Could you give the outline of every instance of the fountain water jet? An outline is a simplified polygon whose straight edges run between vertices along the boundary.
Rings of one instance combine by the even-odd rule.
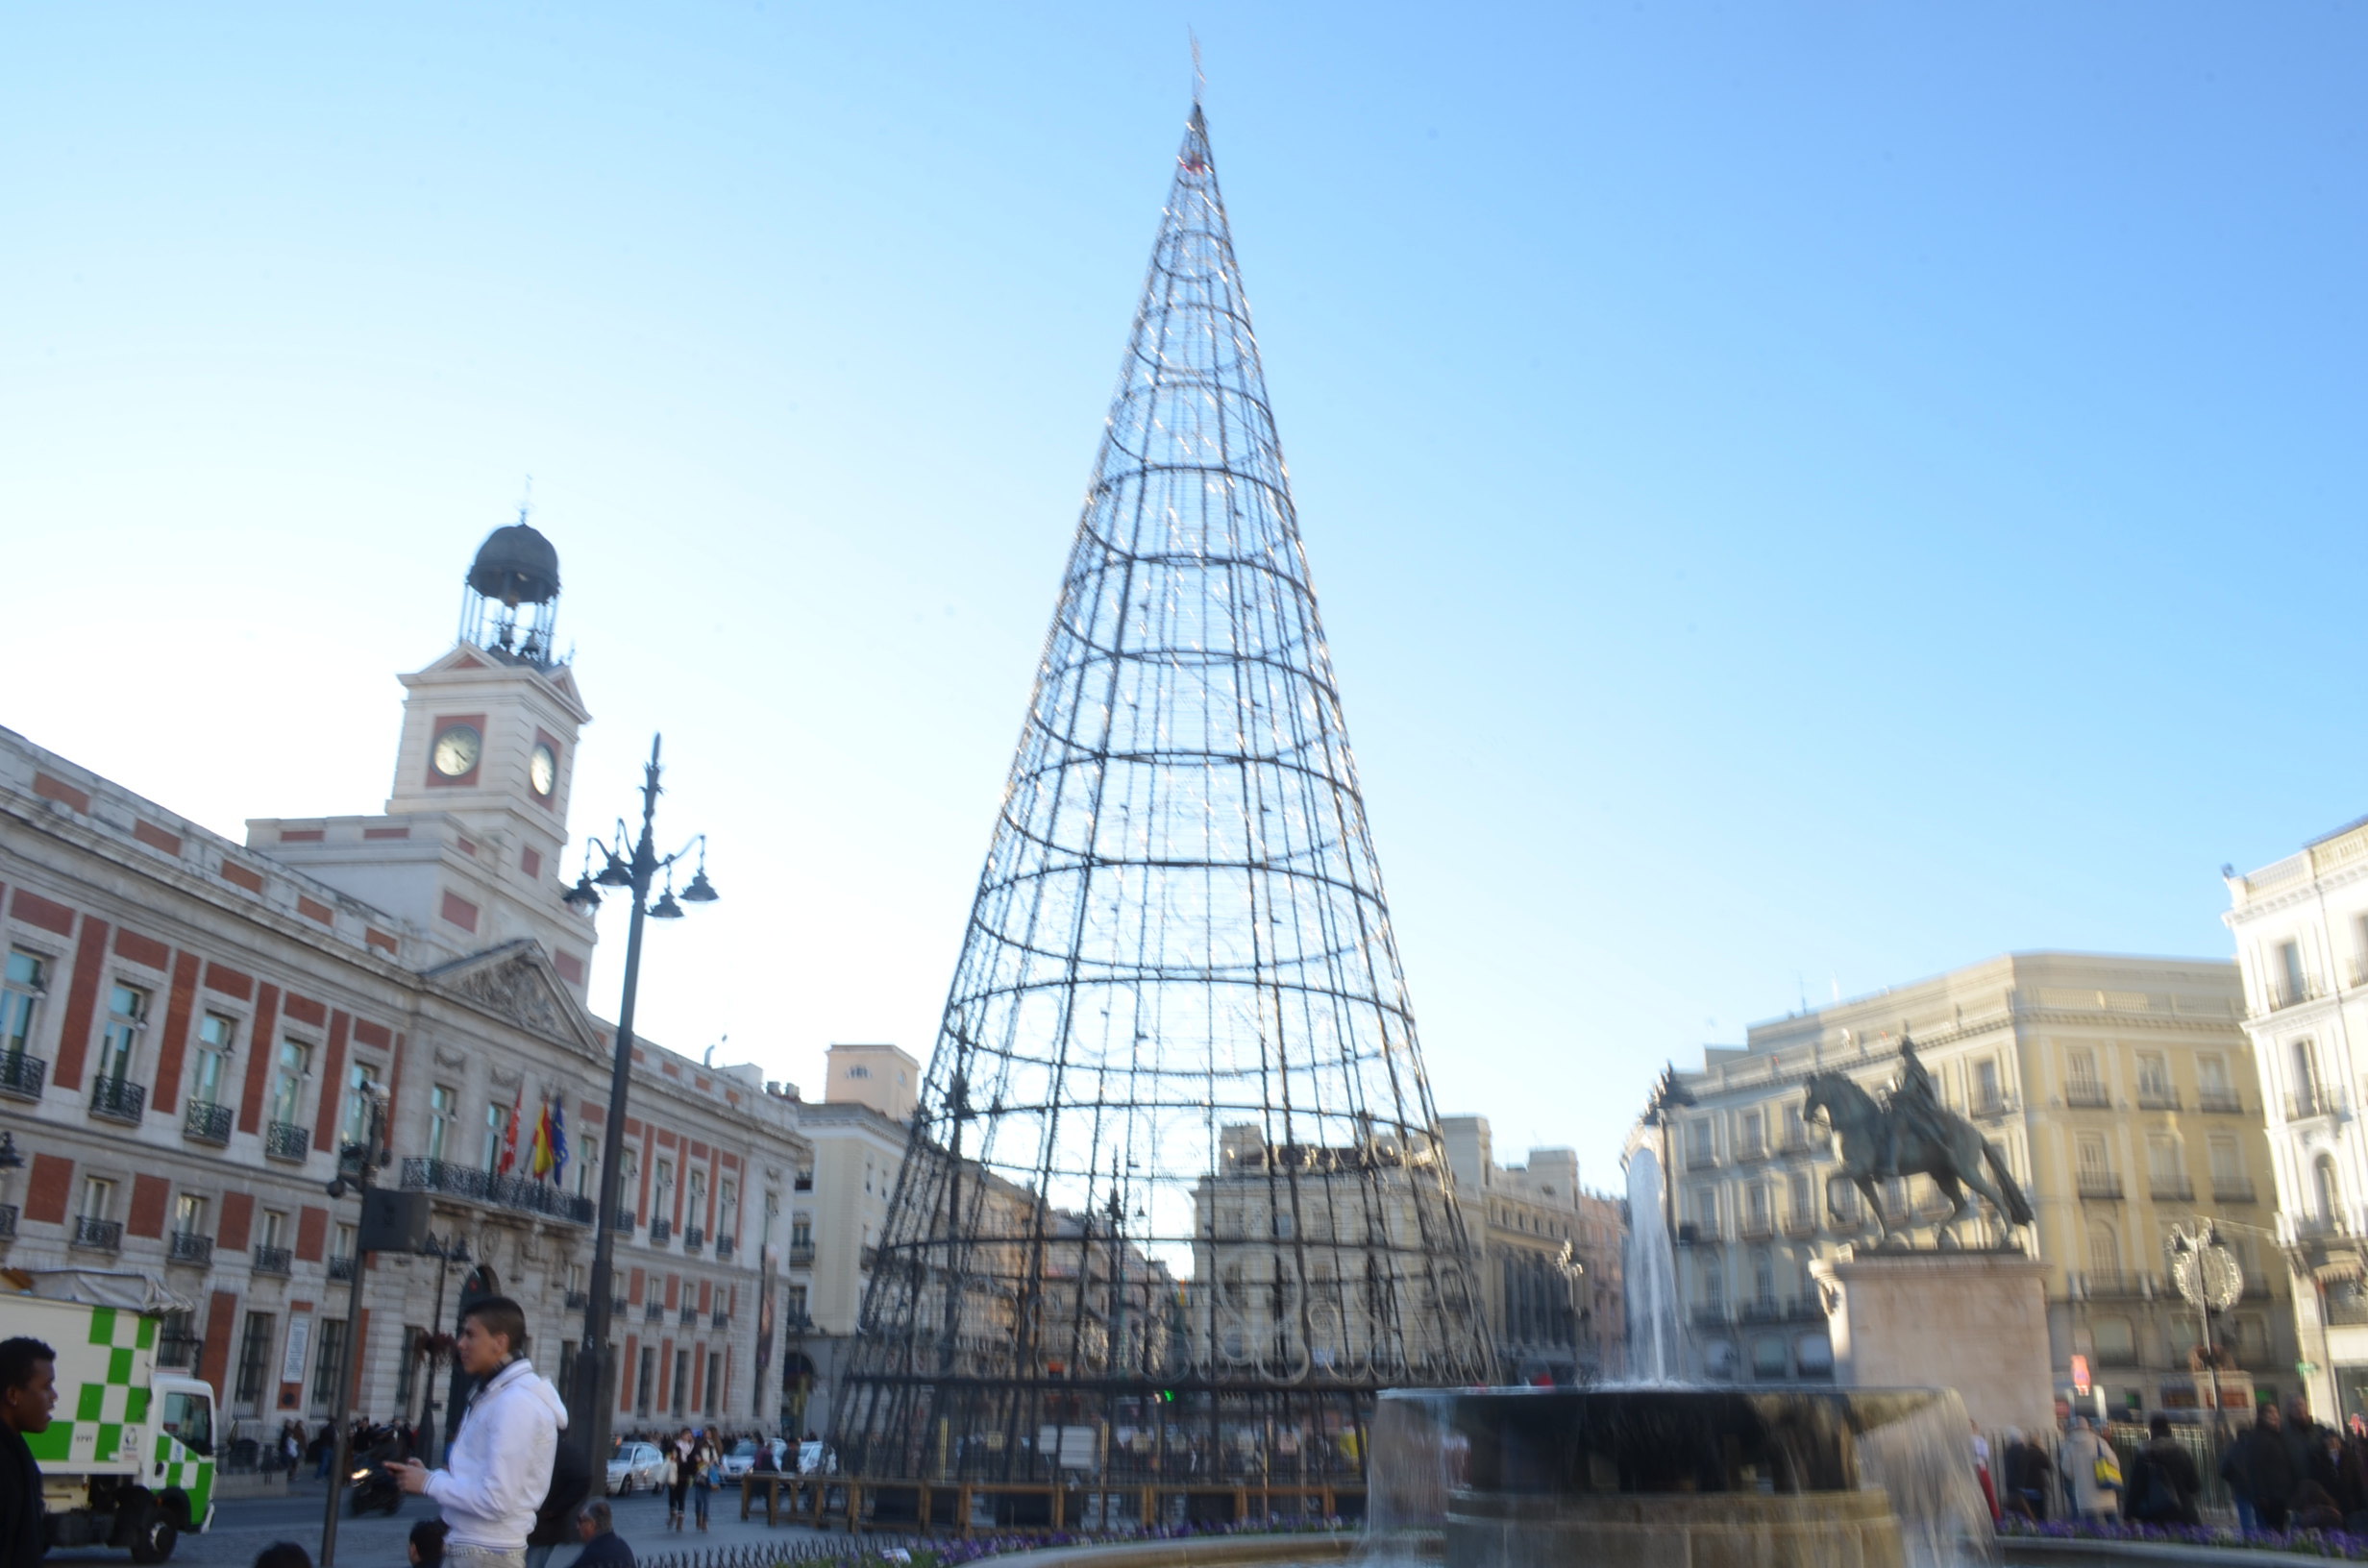
[[[1631,1154],[1627,1167],[1629,1228],[1624,1245],[1623,1277],[1627,1312],[1627,1365],[1630,1378],[1648,1384],[1674,1384],[1685,1376],[1686,1337],[1677,1294],[1673,1250],[1663,1217],[1664,1188],[1657,1156],[1646,1146]]]

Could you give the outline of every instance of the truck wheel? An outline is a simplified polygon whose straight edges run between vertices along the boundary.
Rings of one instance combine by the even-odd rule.
[[[130,1550],[133,1561],[141,1564],[162,1563],[171,1556],[177,1544],[179,1530],[173,1518],[162,1508],[152,1504],[143,1507]]]

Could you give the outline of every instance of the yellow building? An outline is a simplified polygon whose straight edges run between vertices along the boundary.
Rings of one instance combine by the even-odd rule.
[[[2287,1281],[2276,1267],[2270,1155],[2234,965],[2224,963],[2046,952],[2008,955],[1879,993],[1752,1027],[1742,1048],[1710,1047],[1702,1069],[1677,1075],[1694,1102],[1669,1116],[1680,1289],[1705,1375],[1760,1379],[1830,1378],[1832,1358],[1808,1262],[1876,1235],[1822,1130],[1802,1123],[1805,1081],[1813,1071],[1838,1071],[1878,1092],[1896,1072],[1899,1038],[1910,1034],[1943,1100],[1999,1145],[2032,1204],[2037,1223],[2023,1238],[2047,1264],[2051,1352],[2060,1381],[2083,1355],[2115,1409],[2192,1406],[2189,1357],[2201,1338],[2195,1315],[2166,1284],[2164,1242],[2169,1227],[2211,1217],[2245,1266],[2245,1298],[2221,1325],[2221,1337],[2265,1395],[2291,1382],[2297,1345]],[[1946,1207],[1926,1178],[1893,1185],[1887,1208],[1926,1245]],[[1957,1238],[1970,1246],[1998,1238],[1986,1213]],[[1640,1124],[1630,1146],[1662,1135]]]

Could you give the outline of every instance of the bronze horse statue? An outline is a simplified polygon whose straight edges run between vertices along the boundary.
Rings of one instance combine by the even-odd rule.
[[[1894,1228],[1880,1200],[1878,1183],[1888,1176],[1928,1175],[1952,1205],[1952,1213],[1937,1228],[1943,1235],[1964,1218],[1968,1206],[1967,1188],[1986,1200],[2010,1227],[2034,1224],[2034,1213],[1995,1144],[1961,1116],[1936,1104],[1915,1124],[1891,1122],[1904,1115],[1900,1108],[1882,1106],[1851,1078],[1831,1071],[1812,1074],[1803,1110],[1804,1120],[1822,1114],[1834,1133],[1845,1175],[1851,1178],[1876,1217],[1887,1242]],[[1887,1134],[1895,1157],[1890,1169],[1878,1169]]]

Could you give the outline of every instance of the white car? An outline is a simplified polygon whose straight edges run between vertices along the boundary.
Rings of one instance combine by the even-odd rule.
[[[721,1479],[729,1482],[738,1482],[753,1468],[758,1447],[755,1439],[741,1439],[724,1456],[719,1466]],[[773,1456],[774,1468],[786,1472],[793,1467],[787,1458],[791,1446],[780,1438],[766,1440]]]
[[[609,1495],[629,1495],[637,1488],[655,1489],[663,1483],[665,1461],[663,1454],[655,1445],[646,1442],[629,1442],[621,1445],[607,1464],[606,1490]]]

